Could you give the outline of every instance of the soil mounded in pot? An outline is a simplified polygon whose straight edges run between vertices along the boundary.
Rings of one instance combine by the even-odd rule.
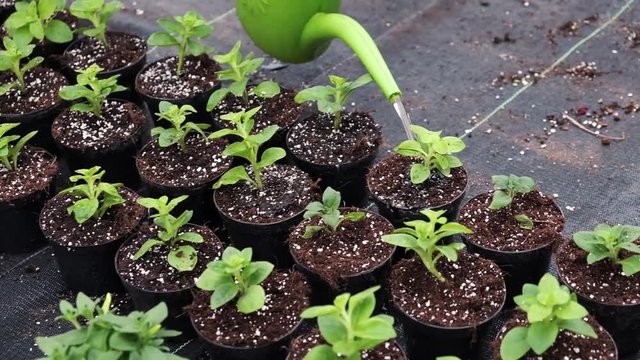
[[[315,329],[294,339],[291,344],[287,360],[302,360],[311,349],[319,345],[327,344],[316,329]],[[395,341],[387,341],[370,350],[365,351],[361,353],[361,358],[368,360],[400,360],[405,359],[403,352]]]
[[[177,75],[178,58],[177,56],[165,58],[153,63],[143,70],[138,76],[136,83],[136,87],[137,91],[151,97],[162,99],[181,99],[190,98],[213,89],[218,83],[216,72],[220,70],[220,65],[206,55],[199,56],[189,56],[185,57],[184,66],[182,75]]]
[[[61,88],[68,85],[67,79],[60,73],[51,69],[43,67],[38,67],[28,72],[25,76],[26,94],[15,88],[0,97],[0,114],[11,115],[18,115],[27,114],[53,107],[61,102],[58,95]],[[15,74],[8,72],[3,72],[0,76],[0,86],[16,80]]]
[[[67,65],[75,71],[83,70],[94,64],[96,64],[103,68],[105,72],[113,71],[127,67],[137,62],[146,55],[147,49],[147,45],[145,40],[132,34],[116,32],[107,32],[106,36],[109,46],[107,47],[96,38],[90,37],[85,37],[74,43],[66,50],[64,55]]]
[[[23,149],[18,158],[18,168],[13,171],[9,171],[0,164],[0,203],[10,203],[14,201],[24,199],[31,195],[41,191],[48,191],[54,178],[58,171],[58,162],[52,155],[42,149],[34,147],[26,146]]]

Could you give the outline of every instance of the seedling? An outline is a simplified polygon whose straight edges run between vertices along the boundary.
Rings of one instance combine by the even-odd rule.
[[[164,31],[154,33],[149,37],[148,42],[150,45],[164,47],[174,46],[178,47],[178,56],[177,75],[182,76],[185,57],[189,55],[197,56],[210,53],[214,49],[202,44],[201,40],[210,36],[213,31],[213,27],[206,22],[202,15],[194,11],[188,11],[184,16],[176,16],[172,19],[159,19],[157,22]]]
[[[394,150],[399,154],[405,156],[418,158],[422,161],[412,165],[410,172],[410,179],[413,184],[421,184],[428,180],[434,171],[438,171],[443,175],[447,177],[451,177],[451,169],[461,167],[462,163],[454,154],[463,151],[466,146],[460,138],[451,136],[441,137],[441,131],[435,132],[416,125],[411,125],[411,131],[416,135],[416,140],[407,140],[398,145]]]
[[[583,319],[589,314],[584,307],[578,303],[576,295],[570,292],[566,286],[561,286],[551,274],[547,273],[541,279],[538,285],[530,284],[524,284],[522,294],[514,298],[516,305],[527,314],[528,326],[517,326],[508,331],[502,341],[500,348],[500,355],[503,360],[516,360],[522,358],[532,349],[538,356],[544,354],[555,342],[560,331],[565,330],[581,335],[596,338],[596,334],[592,327]]]
[[[369,350],[397,336],[396,332],[393,326],[394,321],[393,317],[383,314],[372,316],[375,308],[376,301],[374,293],[381,288],[377,286],[353,295],[346,293],[342,294],[335,298],[333,305],[314,306],[307,309],[300,316],[305,319],[317,318],[320,334],[329,345],[319,345],[311,349],[302,360],[359,360],[363,351]]]
[[[208,137],[212,139],[220,138],[225,136],[234,135],[239,137],[243,140],[231,144],[225,148],[222,155],[239,157],[247,160],[250,164],[252,170],[253,178],[247,172],[245,166],[241,165],[235,167],[227,171],[213,186],[215,190],[224,185],[231,185],[243,181],[247,182],[259,189],[263,189],[262,174],[262,170],[267,167],[272,165],[277,161],[285,157],[286,153],[284,149],[276,147],[266,149],[262,154],[260,159],[258,159],[258,153],[260,146],[272,138],[278,130],[278,126],[274,125],[268,126],[258,133],[252,134],[254,123],[253,117],[262,107],[257,107],[247,111],[243,111],[236,113],[232,113],[221,116],[221,119],[232,122],[236,129],[223,129],[215,132]]]
[[[37,131],[33,131],[22,137],[18,135],[11,135],[5,136],[6,133],[20,125],[19,123],[5,123],[0,125],[0,160],[7,171],[15,171],[18,167],[18,158],[23,148],[29,140],[37,134]]]
[[[534,226],[534,222],[526,215],[524,214],[520,214],[515,216],[516,221],[517,221],[520,228],[526,230],[532,230]]]
[[[31,55],[35,46],[30,44],[16,41],[7,35],[2,39],[5,50],[0,51],[0,71],[10,71],[15,75],[16,79],[0,86],[0,95],[4,95],[13,89],[18,88],[22,94],[27,94],[27,87],[25,81],[25,75],[31,70],[35,68],[43,62],[44,57],[35,57],[28,61],[25,65],[21,65],[22,60]]]
[[[106,79],[99,79],[97,75],[104,69],[94,64],[84,70],[78,71],[77,80],[77,85],[66,86],[61,89],[59,95],[62,99],[72,101],[85,98],[86,102],[74,104],[70,109],[74,111],[87,112],[91,112],[96,116],[100,117],[102,113],[102,106],[104,102],[112,93],[125,91],[128,88],[118,85],[118,79],[120,75],[115,75]]]
[[[142,198],[138,200],[139,204],[150,210],[154,210],[157,212],[150,216],[155,224],[161,229],[157,233],[157,237],[147,240],[134,255],[131,259],[136,260],[141,258],[154,247],[159,246],[167,247],[170,251],[167,258],[168,262],[172,267],[181,272],[194,270],[197,260],[197,250],[190,245],[178,245],[182,242],[195,243],[201,243],[205,241],[200,234],[193,232],[181,232],[180,230],[189,222],[193,215],[193,211],[185,211],[177,218],[169,213],[180,203],[189,197],[186,194],[169,201],[168,196],[163,196],[157,199],[151,198]]]
[[[260,284],[270,275],[274,268],[273,264],[263,261],[252,262],[252,248],[246,248],[241,251],[233,247],[227,247],[223,253],[221,260],[211,261],[196,283],[197,288],[207,291],[213,291],[210,301],[210,307],[215,310],[235,299],[237,310],[242,313],[247,314],[258,311],[264,306],[266,297],[264,289]]]
[[[73,31],[66,22],[53,18],[59,13],[63,11],[66,5],[66,0],[31,0],[30,2],[20,1],[15,4],[16,11],[8,17],[4,24],[7,31],[15,40],[24,44],[29,44],[35,39],[42,42],[45,39],[54,43],[67,43],[73,40]]]
[[[78,30],[84,35],[98,39],[107,49],[109,46],[106,36],[107,26],[109,21],[117,12],[123,8],[123,4],[119,1],[104,2],[106,0],[75,0],[70,7],[70,13],[80,19],[88,20],[92,25],[92,27],[83,28]]]
[[[305,239],[311,239],[317,232],[324,231],[331,233],[335,233],[343,221],[347,221],[356,222],[365,219],[365,212],[358,211],[356,212],[349,212],[345,214],[341,214],[339,209],[341,202],[341,193],[329,187],[323,192],[322,202],[315,201],[311,203],[306,207],[306,211],[303,216],[305,220],[320,216],[322,225],[314,226],[306,226],[305,231],[302,237]]]
[[[588,264],[592,264],[602,260],[607,259],[612,263],[623,268],[622,269],[625,276],[632,276],[640,271],[640,255],[630,255],[623,259],[620,257],[625,253],[621,250],[635,254],[640,254],[640,247],[636,242],[640,237],[640,227],[628,225],[618,225],[612,226],[605,224],[600,224],[592,231],[581,231],[574,234],[573,239],[577,246],[589,253],[587,257]]]
[[[280,86],[276,83],[272,81],[265,81],[248,90],[247,85],[250,77],[264,62],[264,58],[254,58],[252,51],[244,58],[240,51],[241,43],[239,40],[228,54],[214,56],[214,60],[223,65],[228,65],[227,69],[216,72],[220,81],[233,81],[228,87],[221,88],[215,91],[208,100],[207,111],[211,111],[218,106],[223,99],[230,93],[237,97],[242,97],[245,106],[249,106],[249,94],[251,93],[260,98],[272,98],[280,93]]]
[[[210,124],[198,124],[191,122],[185,122],[188,115],[194,114],[198,111],[190,105],[184,105],[180,107],[169,102],[163,101],[159,105],[159,113],[156,114],[160,120],[166,120],[172,124],[174,128],[169,128],[157,127],[153,128],[151,133],[153,137],[158,137],[158,142],[161,147],[168,147],[177,144],[182,152],[186,152],[186,139],[190,133],[195,132],[206,138],[206,134],[202,131],[210,128]]]
[[[489,209],[495,210],[504,208],[510,206],[514,197],[518,194],[524,194],[532,192],[535,188],[536,184],[532,178],[528,177],[521,177],[514,175],[495,175],[491,177],[495,189]]]
[[[455,222],[448,222],[447,218],[442,216],[446,210],[436,211],[425,209],[420,212],[429,219],[429,221],[417,220],[406,222],[407,227],[396,229],[393,234],[387,235],[383,235],[383,241],[416,252],[429,272],[440,281],[444,282],[445,278],[437,269],[438,261],[444,256],[449,262],[456,262],[458,259],[458,252],[464,248],[464,244],[454,242],[449,244],[442,244],[439,240],[458,234],[470,234],[474,232],[465,226]]]
[[[320,112],[333,115],[334,120],[333,125],[335,129],[339,129],[341,124],[342,114],[343,109],[349,97],[354,90],[369,84],[372,80],[370,75],[366,74],[351,82],[347,79],[338,76],[330,75],[329,78],[333,86],[316,86],[301,91],[295,96],[295,101],[299,103],[313,101],[317,103],[317,107]]]
[[[111,184],[100,180],[106,172],[98,166],[87,169],[82,169],[74,171],[79,175],[72,176],[68,179],[75,185],[60,192],[60,194],[70,194],[79,198],[72,205],[67,208],[68,214],[73,215],[77,223],[81,224],[91,219],[100,219],[105,215],[108,210],[117,205],[123,204],[125,200],[117,190],[123,185],[119,183]],[[80,182],[85,182],[82,184],[76,184]]]

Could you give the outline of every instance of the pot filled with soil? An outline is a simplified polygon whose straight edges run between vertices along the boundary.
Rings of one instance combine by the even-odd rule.
[[[315,329],[295,338],[291,343],[286,360],[303,360],[306,355],[316,346],[326,344],[326,343],[318,331]],[[361,358],[369,360],[387,360],[391,359],[396,360],[404,360],[406,358],[400,346],[394,341],[388,341],[370,350],[366,350],[361,353]]]

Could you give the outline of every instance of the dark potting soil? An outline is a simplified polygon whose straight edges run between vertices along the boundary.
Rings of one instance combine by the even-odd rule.
[[[180,233],[193,232],[202,235],[205,241],[199,244],[193,243],[188,243],[198,251],[198,262],[192,271],[181,272],[170,266],[167,260],[169,249],[165,246],[155,246],[141,258],[137,260],[131,259],[134,255],[147,240],[155,238],[160,229],[157,225],[149,224],[144,224],[140,229],[136,237],[129,242],[119,251],[117,260],[119,273],[130,285],[149,291],[175,291],[193,287],[198,276],[205,270],[208,263],[219,258],[222,252],[223,245],[211,229],[201,226],[185,226]],[[187,243],[181,243],[178,245],[187,245]]]
[[[147,45],[145,40],[133,34],[113,32],[107,32],[106,36],[109,47],[105,47],[98,39],[91,37],[86,37],[71,45],[64,55],[67,65],[74,70],[83,70],[94,64],[98,65],[107,71],[112,71],[126,67],[135,63],[143,57],[147,51]]]
[[[13,171],[8,171],[4,166],[0,165],[0,203],[8,203],[19,199],[23,199],[30,195],[40,191],[48,189],[57,173],[58,169],[58,161],[50,154],[42,149],[34,147],[26,146],[19,155],[18,160],[18,168]]]
[[[55,119],[52,128],[52,137],[59,143],[69,148],[83,151],[92,150],[104,150],[113,148],[131,139],[142,132],[146,123],[146,118],[144,112],[138,106],[133,103],[120,100],[107,100],[103,103],[102,116],[98,117],[94,113],[66,110]]]
[[[189,98],[212,89],[218,81],[216,72],[220,70],[219,64],[205,55],[196,57],[194,56],[187,56],[184,63],[182,75],[177,76],[178,56],[162,59],[150,65],[140,73],[136,83],[136,87],[138,91],[151,97],[166,99],[182,99]]]
[[[112,207],[100,220],[91,219],[82,224],[78,224],[72,215],[67,214],[67,208],[73,204],[78,198],[68,194],[59,195],[46,202],[40,217],[40,226],[47,238],[59,244],[74,247],[82,247],[99,245],[114,241],[134,231],[144,216],[144,208],[136,203],[138,195],[131,190],[121,187],[118,192],[125,198],[126,203]]]
[[[239,313],[234,300],[215,310],[210,309],[210,299],[211,293],[199,291],[194,292],[194,302],[188,309],[196,329],[206,338],[216,344],[239,347],[255,347],[275,342],[287,335],[297,326],[300,321],[299,314],[310,305],[310,287],[305,277],[301,273],[294,271],[292,272],[273,272],[262,284],[266,294],[265,306],[259,311],[249,314]]]
[[[375,153],[382,142],[381,128],[369,113],[355,112],[351,113],[343,113],[340,128],[334,129],[333,125],[333,115],[317,113],[295,124],[292,128],[287,139],[287,144],[291,152],[297,157],[312,163],[322,165],[336,165],[353,162],[363,159]]]
[[[523,251],[530,250],[544,246],[550,243],[562,241],[562,237],[559,233],[564,227],[565,219],[562,213],[555,204],[553,198],[542,194],[536,190],[526,194],[519,194],[515,196],[512,204],[508,207],[496,210],[488,209],[492,200],[493,192],[482,194],[474,198],[462,207],[459,216],[459,222],[473,230],[473,234],[465,235],[468,240],[485,247],[502,251]],[[527,215],[534,223],[533,230],[525,230],[520,227],[515,217],[520,214]]]
[[[505,284],[499,267],[492,262],[475,255],[460,252],[458,262],[450,262],[443,258],[437,263],[437,268],[446,280],[442,282],[429,273],[422,261],[416,256],[410,259],[403,259],[393,267],[389,280],[391,295],[395,304],[406,314],[423,323],[445,327],[461,327],[477,325],[494,316],[501,308],[504,302],[506,294]]]
[[[68,84],[67,79],[60,73],[48,68],[38,67],[28,72],[25,76],[25,80],[27,92],[25,94],[16,87],[0,97],[0,114],[14,115],[23,114],[27,114],[52,107],[59,102],[58,93],[60,89]],[[13,73],[7,72],[0,73],[0,86],[17,80]]]
[[[416,209],[433,208],[448,204],[460,196],[465,190],[467,186],[467,174],[463,167],[451,169],[451,177],[445,177],[436,171],[424,184],[414,185],[410,180],[410,168],[415,163],[419,163],[418,159],[402,156],[398,154],[393,154],[375,165],[370,171],[367,177],[370,190],[376,198],[397,208],[408,209]]]
[[[607,259],[588,265],[587,260],[587,252],[577,247],[572,239],[568,239],[559,248],[555,255],[556,262],[559,268],[559,275],[562,279],[572,290],[591,300],[607,304],[627,305],[634,304],[640,304],[640,273],[630,276],[623,275],[621,266],[616,265]],[[621,258],[625,258],[634,254],[623,249],[620,254]],[[640,240],[635,243],[640,245]]]
[[[184,151],[177,145],[162,148],[156,139],[151,142],[141,150],[136,160],[138,170],[142,177],[153,183],[165,186],[191,188],[203,185],[214,180],[227,170],[231,164],[232,158],[227,156],[223,156],[222,152],[228,143],[224,139],[208,140],[199,135],[192,135],[187,138]]]
[[[554,345],[550,348],[541,356],[536,355],[532,350],[521,359],[528,359],[532,360],[537,359],[554,360],[581,359],[600,360],[617,359],[616,355],[615,346],[611,338],[600,325],[596,322],[594,318],[590,317],[586,319],[594,329],[598,337],[596,339],[577,334],[564,330],[560,331]],[[497,338],[492,344],[494,351],[494,359],[500,359],[499,352],[501,341],[509,330],[517,326],[528,326],[527,318],[525,313],[521,311],[516,311],[511,319],[507,321],[500,331]]]
[[[317,232],[311,239],[302,239],[306,226],[313,226],[322,225],[319,217],[303,221],[293,230],[289,237],[289,247],[292,254],[299,262],[321,276],[332,286],[337,287],[337,283],[340,278],[351,276],[376,268],[390,258],[394,251],[395,247],[382,241],[382,235],[393,233],[394,228],[388,221],[379,215],[366,211],[366,216],[363,220],[355,222],[344,220],[335,233],[324,231]],[[355,208],[340,208],[342,215],[350,212],[363,210]]]
[[[234,185],[224,186],[215,192],[215,200],[217,205],[222,212],[232,219],[252,223],[269,223],[276,222],[290,218],[303,211],[307,205],[319,197],[319,189],[306,173],[294,166],[275,164],[262,170],[264,189],[258,189],[244,181]],[[247,170],[251,176],[252,172],[249,166]]]
[[[291,344],[287,360],[302,360],[309,351],[316,346],[320,345],[327,344],[316,329],[313,330],[294,339]],[[368,360],[401,360],[406,358],[395,341],[388,341],[372,349],[361,353],[361,358]]]

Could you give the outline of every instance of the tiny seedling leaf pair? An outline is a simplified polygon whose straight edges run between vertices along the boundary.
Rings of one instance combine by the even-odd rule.
[[[18,89],[23,93],[27,93],[27,85],[25,82],[25,75],[31,70],[35,68],[43,62],[45,58],[39,57],[34,57],[22,66],[22,60],[31,55],[36,45],[34,45],[15,40],[8,36],[6,36],[2,39],[5,50],[0,51],[0,71],[9,71],[13,73],[16,79],[4,84],[0,85],[0,95],[4,95],[13,89]]]
[[[322,225],[309,225],[305,227],[305,232],[302,237],[305,239],[310,239],[317,233],[321,231],[326,231],[330,233],[336,232],[341,224],[345,221],[357,222],[363,220],[366,216],[365,212],[359,211],[353,212],[349,212],[343,215],[339,210],[341,202],[341,193],[329,187],[323,192],[322,202],[312,202],[306,207],[306,211],[303,215],[304,219],[309,219],[319,217]]]
[[[489,209],[495,210],[505,208],[511,205],[515,196],[519,194],[526,194],[535,190],[536,184],[532,178],[528,177],[521,177],[514,175],[495,175],[491,177],[495,189]]]
[[[88,20],[92,26],[80,29],[78,30],[84,35],[98,39],[105,47],[110,47],[106,37],[107,26],[109,21],[117,12],[123,8],[123,4],[119,1],[113,1],[107,2],[104,0],[75,0],[70,7],[70,13],[80,19]]]
[[[96,116],[100,117],[102,114],[102,107],[104,102],[112,93],[125,91],[128,88],[118,85],[118,79],[120,75],[115,75],[105,79],[99,79],[98,74],[105,69],[95,64],[94,64],[84,70],[78,71],[77,80],[77,85],[66,86],[61,89],[59,95],[63,100],[73,101],[84,98],[86,102],[74,104],[70,109],[74,111],[87,112],[91,112]]]
[[[0,160],[5,169],[12,172],[18,168],[18,159],[21,152],[27,142],[37,134],[37,131],[31,132],[24,136],[14,135],[5,135],[11,130],[19,126],[19,123],[5,123],[0,125]]]
[[[73,32],[69,25],[63,21],[54,18],[57,14],[63,11],[66,5],[66,0],[31,0],[30,2],[20,1],[15,4],[16,11],[8,17],[4,24],[8,34],[18,41],[25,44],[31,43],[35,39],[42,42],[45,39],[54,43],[67,43],[73,40]]]
[[[159,103],[159,113],[156,114],[159,120],[165,120],[171,123],[174,127],[170,128],[156,127],[152,129],[151,135],[158,138],[158,142],[161,147],[169,147],[177,144],[182,152],[186,152],[186,138],[193,132],[199,134],[206,139],[206,135],[203,130],[207,130],[211,127],[209,124],[188,122],[186,120],[188,116],[197,112],[195,108],[190,105],[184,105],[180,107],[169,102],[163,101]]]
[[[612,226],[605,224],[600,224],[592,231],[581,231],[574,234],[573,238],[576,245],[588,253],[587,260],[588,264],[592,264],[606,259],[617,266],[621,266],[624,275],[629,276],[633,276],[640,271],[640,246],[636,243],[640,237],[640,227],[628,225],[620,225]],[[625,251],[629,254],[626,257],[622,258]]]

